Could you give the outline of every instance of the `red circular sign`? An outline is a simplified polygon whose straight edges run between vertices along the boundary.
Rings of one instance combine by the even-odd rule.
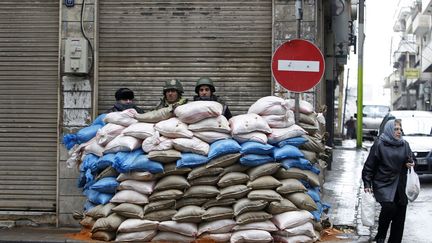
[[[289,91],[298,92],[304,92],[314,87],[322,78],[324,71],[324,60],[323,55],[317,46],[310,41],[299,39],[295,39],[283,43],[282,45],[277,48],[272,57],[272,74],[274,78],[278,83]]]

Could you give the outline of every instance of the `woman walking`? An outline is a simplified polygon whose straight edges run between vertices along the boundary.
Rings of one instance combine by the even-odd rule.
[[[376,201],[380,203],[381,207],[381,212],[379,216],[378,232],[374,240],[379,243],[384,243],[390,223],[391,223],[390,235],[388,243],[398,243],[402,241],[406,211],[408,200],[405,191],[407,176],[407,169],[414,166],[413,155],[409,145],[402,137],[402,133],[401,120],[389,120],[385,125],[384,131],[372,146],[362,171],[362,179],[364,184],[365,192],[374,194]]]

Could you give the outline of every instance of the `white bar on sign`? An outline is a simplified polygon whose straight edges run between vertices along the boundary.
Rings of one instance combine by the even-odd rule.
[[[293,71],[312,72],[319,72],[319,61],[309,61],[291,60],[278,60],[278,70],[281,71]]]

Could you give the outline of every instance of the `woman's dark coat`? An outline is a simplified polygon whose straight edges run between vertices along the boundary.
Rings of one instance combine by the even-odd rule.
[[[400,198],[398,203],[402,205],[406,205],[408,201],[405,192],[407,176],[407,169],[405,164],[408,162],[408,157],[413,156],[409,144],[405,141],[400,145],[393,145],[379,139],[377,139],[371,149],[362,171],[362,177],[365,188],[372,188],[377,202],[393,202],[397,190]]]

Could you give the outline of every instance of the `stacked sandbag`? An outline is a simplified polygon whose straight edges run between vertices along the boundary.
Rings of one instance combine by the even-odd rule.
[[[88,199],[85,208],[85,218],[80,222],[84,226],[92,229],[92,238],[100,240],[139,241],[191,242],[197,239],[205,239],[217,242],[246,242],[252,240],[262,242],[300,242],[317,241],[319,234],[315,233],[324,205],[320,201],[320,190],[323,180],[317,175],[322,174],[321,168],[317,166],[319,153],[311,151],[314,147],[322,148],[319,140],[311,138],[306,130],[294,123],[294,116],[288,101],[272,96],[262,98],[251,106],[250,113],[232,117],[228,122],[222,114],[222,108],[219,103],[210,101],[192,102],[175,108],[175,116],[155,123],[148,123],[134,119],[134,111],[112,112],[105,117],[106,125],[100,128],[94,138],[79,146],[85,155],[80,166],[79,183]],[[295,218],[294,223],[282,221],[288,214]]]

